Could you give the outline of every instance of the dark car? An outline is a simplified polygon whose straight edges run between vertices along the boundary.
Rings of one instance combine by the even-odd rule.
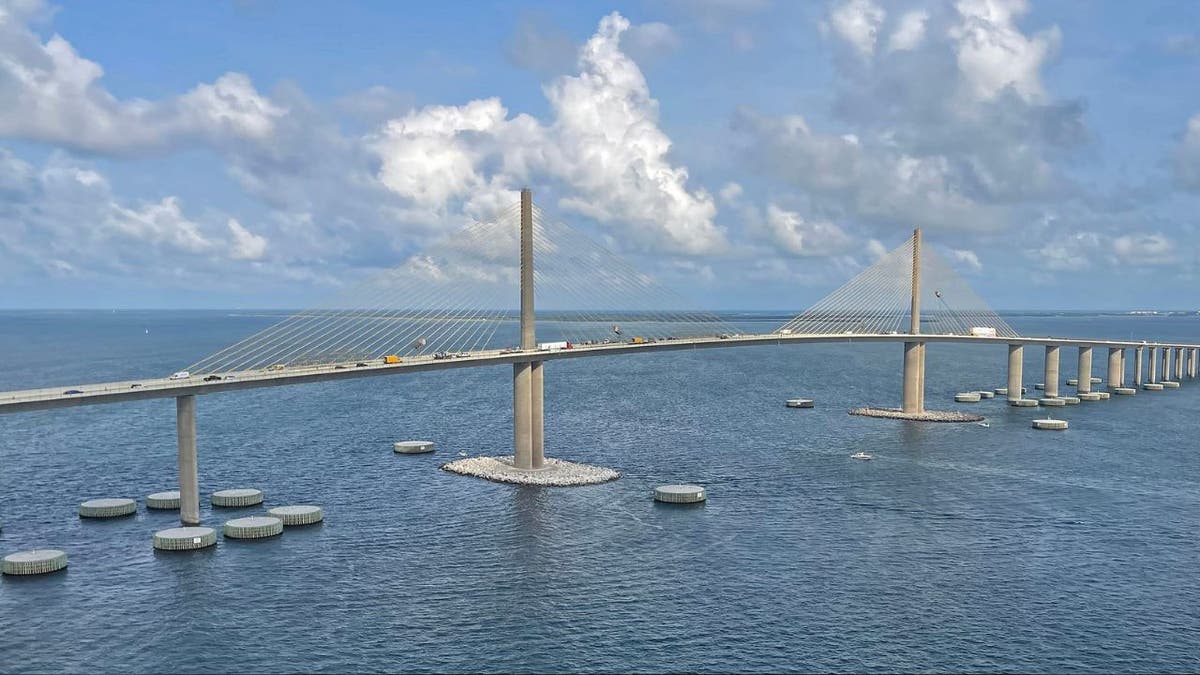
[[[355,364],[355,368],[367,367],[368,364],[364,362],[359,362]]]
[[[203,378],[203,381],[208,382],[214,381],[218,381],[222,379],[221,376],[213,374],[215,375],[210,375]]]
[[[141,383],[134,383],[130,385],[131,389],[143,387]]]
[[[344,365],[337,365],[333,368],[336,369],[345,369],[348,367]]]
[[[80,390],[76,389],[70,389],[63,392],[63,395],[76,395],[84,393]]]

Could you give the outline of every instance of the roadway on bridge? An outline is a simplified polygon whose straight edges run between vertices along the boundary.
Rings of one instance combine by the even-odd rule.
[[[570,349],[550,351],[486,350],[439,359],[431,355],[406,357],[398,364],[385,364],[379,358],[360,366],[355,362],[310,366],[294,366],[276,370],[249,370],[218,374],[222,379],[207,381],[199,375],[179,380],[156,378],[0,392],[0,414],[220,392],[454,368],[501,365],[521,362],[618,355],[660,351],[751,346],[843,342],[903,342],[1080,346],[1133,348],[1162,346],[1194,348],[1200,345],[1046,337],[985,337],[949,334],[938,335],[882,334],[832,334],[804,335],[772,333],[768,334],[701,337],[651,341],[641,343],[625,342],[577,345]]]

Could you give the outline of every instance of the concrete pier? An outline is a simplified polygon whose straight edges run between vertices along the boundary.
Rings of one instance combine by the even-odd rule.
[[[1057,345],[1046,345],[1045,350],[1044,373],[1044,389],[1046,398],[1057,398],[1059,391],[1059,383],[1060,347]]]
[[[1174,355],[1174,372],[1176,381],[1181,381],[1183,378],[1183,364],[1186,357],[1184,348],[1176,347],[1173,349]]]
[[[904,347],[902,406],[902,412],[909,414],[918,414],[923,412],[920,400],[920,381],[921,343],[915,342],[905,342]]]
[[[1110,347],[1108,351],[1107,382],[1107,388],[1112,389],[1121,386],[1122,382],[1123,374],[1122,362],[1123,352],[1122,348]]]
[[[1010,344],[1008,347],[1008,376],[1006,396],[1009,402],[1021,399],[1023,390],[1022,383],[1023,371],[1023,346]]]
[[[1148,376],[1148,383],[1155,384],[1158,382],[1158,371],[1159,349],[1156,347],[1150,347],[1149,352],[1150,354]]]
[[[1078,348],[1077,383],[1077,389],[1078,393],[1091,393],[1092,356],[1093,348],[1090,346],[1081,346]]]
[[[536,469],[542,468],[545,462],[544,451],[544,403],[543,362],[537,361],[531,363],[531,403],[530,408],[531,422],[530,426],[531,434],[531,468]]]
[[[1135,357],[1134,362],[1135,366],[1134,371],[1134,385],[1140,387],[1144,381],[1143,375],[1144,369],[1144,347],[1137,347],[1135,350]]]
[[[514,363],[513,368],[513,401],[514,435],[514,466],[519,469],[532,469],[532,453],[531,384],[531,368],[529,363]]]
[[[911,342],[906,341],[904,345],[902,396],[901,411],[906,414],[920,414],[924,412],[924,343],[915,341]],[[920,253],[921,233],[919,229],[914,231],[911,269],[910,334],[917,337],[920,333]]]
[[[543,383],[542,366],[540,362],[513,363],[514,468],[525,470],[540,469],[544,464]],[[536,350],[534,288],[532,199],[530,189],[522,189],[520,200],[520,349],[527,352]]]
[[[1192,348],[1191,351],[1191,357],[1189,361],[1189,377],[1194,379],[1197,375],[1197,360],[1200,359],[1200,349]]]
[[[198,468],[195,414],[195,395],[176,396],[177,412],[177,455],[180,501],[180,521],[184,526],[200,524],[199,505]]]

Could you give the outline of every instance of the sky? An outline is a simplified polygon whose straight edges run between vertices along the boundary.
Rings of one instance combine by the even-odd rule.
[[[529,186],[539,207],[586,233],[665,285],[709,309],[801,310],[820,299],[922,228],[924,238],[994,307],[1001,309],[1199,309],[1200,115],[1200,3],[989,0],[787,0],[637,0],[630,2],[295,3],[273,0],[179,3],[0,1],[0,308],[210,308],[310,306],[361,279],[400,264],[475,220],[487,220],[516,201],[519,188]]]

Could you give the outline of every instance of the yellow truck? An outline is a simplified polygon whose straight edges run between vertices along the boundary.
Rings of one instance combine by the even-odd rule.
[[[384,364],[397,364],[401,362],[401,360],[398,355],[392,354],[394,355],[387,355],[383,357]]]
[[[642,344],[646,342],[645,338],[641,337],[633,337],[631,341],[632,341],[633,344]]]

